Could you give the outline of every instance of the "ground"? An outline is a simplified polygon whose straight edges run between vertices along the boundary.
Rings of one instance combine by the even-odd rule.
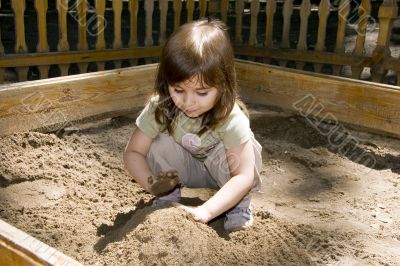
[[[251,229],[227,234],[222,230],[223,216],[219,217],[207,225],[196,222],[180,209],[150,207],[152,196],[142,190],[127,173],[122,163],[122,151],[135,127],[133,117],[121,117],[71,126],[53,133],[26,132],[0,138],[0,218],[87,265],[309,265],[400,265],[400,211],[398,207],[400,174],[400,140],[341,127],[341,135],[337,125],[320,124],[299,115],[261,106],[251,106],[251,127],[263,147],[263,189],[254,195],[255,224]],[[183,203],[196,205],[208,198],[214,192],[206,189],[184,189]],[[346,137],[356,140],[350,150]],[[337,145],[339,136],[345,136],[341,146]],[[363,155],[376,161],[362,161]]]

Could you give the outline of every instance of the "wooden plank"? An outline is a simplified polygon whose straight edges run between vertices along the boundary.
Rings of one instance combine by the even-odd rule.
[[[338,19],[337,34],[335,48],[335,53],[344,53],[345,51],[344,45],[346,28],[347,21],[347,17],[350,11],[350,0],[341,0],[339,6],[338,15]],[[333,74],[339,76],[341,75],[342,70],[343,66],[341,65],[334,65],[333,68]]]
[[[93,62],[113,60],[140,58],[159,56],[162,48],[158,46],[153,47],[145,47],[127,48],[108,50],[75,51],[42,53],[40,54],[35,53],[29,54],[7,54],[1,57],[0,58],[0,67],[32,66],[32,61],[34,61],[36,65],[61,64],[67,64],[77,62]]]
[[[283,13],[283,22],[282,35],[281,48],[286,49],[290,48],[290,35],[291,17],[293,13],[293,0],[285,0],[282,11]],[[280,59],[279,64],[284,67],[287,63],[287,60],[281,60]]]
[[[47,52],[49,51],[49,47],[47,37],[47,18],[48,0],[35,0],[35,6],[37,13],[38,24],[39,38],[37,46],[37,52]],[[43,65],[45,66],[39,66],[40,78],[43,79],[48,78],[49,70],[50,67],[47,65]]]
[[[129,48],[135,48],[138,46],[137,35],[137,24],[138,16],[137,18],[138,12],[138,0],[130,0],[129,4],[130,22],[130,33]],[[131,66],[137,65],[137,59],[131,59],[130,62]]]
[[[148,65],[70,76],[51,79],[19,83],[0,86],[0,135],[4,135],[39,128],[46,130],[56,130],[68,125],[72,122],[95,116],[107,117],[132,111],[143,105],[152,91],[155,79],[156,64]]]
[[[311,12],[311,5],[310,0],[303,0],[300,9],[300,17],[301,21],[300,24],[299,37],[297,46],[297,50],[304,51],[308,50],[307,49],[307,41],[308,23],[308,19]],[[296,65],[297,69],[303,69],[305,64],[304,62],[297,62]]]
[[[245,61],[237,60],[236,69],[239,86],[244,89],[241,92],[245,100],[255,103],[270,105],[298,112],[303,115],[310,115],[326,120],[349,124],[365,128],[369,130],[400,137],[400,87],[363,81],[296,70]],[[319,113],[310,113],[310,105],[322,107]]]
[[[353,51],[353,55],[358,55],[356,56],[364,55],[365,49],[364,49],[366,34],[366,29],[369,17],[370,17],[371,7],[370,0],[362,0],[358,12],[359,18],[357,31],[357,35],[355,47]],[[352,77],[356,79],[359,79],[363,70],[364,70],[364,66],[353,66],[351,67],[352,73]]]
[[[372,80],[376,82],[382,82],[384,78],[388,71],[387,66],[388,58],[391,52],[389,47],[390,43],[390,38],[394,19],[396,19],[398,11],[397,2],[393,0],[384,0],[379,9],[378,18],[379,16],[379,33],[377,41],[377,45],[372,54],[372,59],[374,62],[373,68],[371,69],[372,75]]]
[[[28,51],[25,38],[24,13],[25,9],[25,1],[16,0],[12,0],[12,7],[14,12],[15,22],[15,52],[18,53],[27,53]],[[28,76],[27,78],[29,68],[27,67],[17,67],[16,69],[19,81],[23,81],[27,80]]]
[[[88,50],[87,33],[87,1],[77,1],[76,4],[77,11],[78,17],[78,50]],[[87,72],[88,64],[86,63],[79,63],[78,66],[80,70],[80,73],[85,73]]]
[[[17,265],[22,266],[42,266],[46,265],[61,266],[81,266],[82,264],[51,247],[9,224],[1,220],[0,221],[0,265],[5,266],[13,266]]]
[[[326,49],[325,44],[326,33],[327,25],[327,21],[330,11],[330,4],[329,0],[321,0],[321,1],[318,8],[319,19],[318,30],[317,42],[315,48],[316,51],[323,51]],[[321,72],[323,65],[324,64],[316,64],[314,65],[315,69],[314,70],[319,73]]]
[[[105,13],[106,1],[104,0],[96,0],[95,3],[96,12],[97,18],[97,31],[96,38],[97,36],[96,45],[96,49],[98,50],[102,50],[106,49],[105,34],[105,26],[106,28],[105,19]],[[105,62],[97,62],[96,64],[98,71],[101,71],[105,69]]]
[[[118,49],[123,47],[121,34],[122,30],[121,19],[122,21],[122,10],[123,4],[122,0],[113,0],[112,3],[114,19],[114,36],[113,47],[114,49]],[[114,62],[115,68],[121,68],[122,64],[122,61],[116,61]]]
[[[243,55],[259,57],[265,57],[269,58],[272,57],[281,60],[286,60],[305,61],[314,63],[318,63],[352,65],[359,65],[370,66],[372,62],[371,58],[366,56],[350,56],[345,53],[334,53],[325,51],[321,52],[309,50],[304,51],[300,50],[287,49],[267,48],[256,47],[238,46],[234,46],[234,50],[236,55]],[[392,61],[394,67],[398,65],[398,62]]]
[[[240,45],[242,45],[243,44],[242,31],[243,15],[244,7],[244,0],[237,0],[235,3],[235,12],[236,16],[235,29],[235,44]]]
[[[58,51],[61,52],[65,52],[70,50],[69,46],[67,32],[67,20],[68,4],[68,0],[57,0],[56,5],[58,6],[56,6],[58,13],[58,30],[59,36]],[[68,74],[69,64],[59,64],[60,72],[61,72],[61,76],[67,76]]]

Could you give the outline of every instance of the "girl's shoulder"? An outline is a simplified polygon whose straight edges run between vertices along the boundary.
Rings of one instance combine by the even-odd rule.
[[[246,114],[240,107],[236,102],[235,104],[227,118],[217,129],[218,131],[220,130],[225,131],[231,129],[229,128],[238,127],[249,127],[249,119]]]

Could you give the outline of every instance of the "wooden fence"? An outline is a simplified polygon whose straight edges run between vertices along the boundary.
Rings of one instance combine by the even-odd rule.
[[[356,1],[352,0],[320,0],[318,4],[312,5],[310,0],[297,1],[289,0],[278,1],[274,0],[231,1],[227,0],[162,0],[158,1],[150,0],[89,0],[37,0],[33,1],[15,0],[0,0],[0,59],[0,83],[6,81],[20,81],[60,76],[155,62],[161,47],[170,33],[181,24],[191,20],[209,16],[218,17],[229,25],[237,57],[268,63],[342,76],[349,76],[356,79],[368,79],[378,82],[387,81],[388,72],[394,77],[393,84],[400,84],[400,64],[396,54],[391,49],[392,26],[398,15],[397,1],[388,0],[378,3],[367,0]],[[355,47],[346,46],[346,42],[352,38]],[[366,49],[372,45],[373,49]]]

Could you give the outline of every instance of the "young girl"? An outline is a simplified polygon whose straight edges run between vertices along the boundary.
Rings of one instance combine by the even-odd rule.
[[[258,190],[261,183],[259,173],[262,165],[260,144],[256,141],[250,127],[245,106],[238,98],[236,84],[233,50],[224,24],[219,21],[200,20],[183,25],[171,35],[162,50],[155,86],[155,94],[147,104],[136,121],[137,128],[127,145],[124,155],[124,161],[128,171],[143,188],[158,197],[152,204],[157,205],[173,204],[191,213],[195,220],[206,223],[223,213],[227,214],[223,227],[228,231],[244,229],[252,225],[253,221],[250,205],[251,197],[248,192]],[[216,194],[200,206],[194,207],[178,204],[180,197],[180,184],[190,187],[205,187],[218,189]]]

